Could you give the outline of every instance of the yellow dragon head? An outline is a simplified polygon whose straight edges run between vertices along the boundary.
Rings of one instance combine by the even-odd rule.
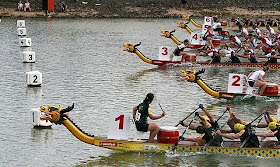
[[[141,43],[141,42],[137,44],[131,43],[133,44],[128,43],[124,43],[123,46],[126,47],[122,50],[124,51],[128,51],[129,52],[136,53],[134,52],[138,49],[136,47],[142,44]]]
[[[198,79],[199,81],[199,77],[198,75],[205,72],[205,71],[204,69],[200,70],[197,72],[196,72],[195,68],[193,71],[186,69],[188,70],[181,70],[180,73],[184,75],[184,78],[179,79],[183,81],[186,80],[190,82],[197,82]]]
[[[74,107],[74,102],[73,105],[68,107],[64,109],[63,110],[61,105],[60,105],[57,107],[51,106],[53,105],[48,105],[48,107],[42,106],[40,106],[40,111],[44,113],[44,114],[41,115],[40,119],[43,120],[48,120],[56,124],[62,124],[62,122],[64,119],[64,117],[67,117],[67,113],[65,113],[71,111]]]
[[[126,47],[122,50],[125,51],[132,52],[132,54],[135,50],[135,45],[133,42],[132,44],[128,43],[124,43],[123,46]]]
[[[178,26],[179,27],[185,29],[186,25],[186,22],[177,22]]]
[[[182,15],[182,19],[185,20],[190,20],[190,16],[188,15]]]
[[[161,30],[162,35],[160,36],[163,36],[167,38],[171,38],[173,32],[175,32],[175,30],[172,31],[168,30]]]

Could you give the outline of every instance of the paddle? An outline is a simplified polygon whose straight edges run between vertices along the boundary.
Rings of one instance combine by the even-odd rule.
[[[239,148],[240,150],[243,146],[244,148],[245,143],[246,144],[250,137],[250,134],[243,142]],[[263,112],[262,114],[261,114],[256,118],[248,124],[246,125],[250,125],[264,114]],[[260,119],[258,123],[262,120]]]
[[[199,109],[199,107],[196,109],[186,117],[182,120],[180,121],[182,122],[186,120],[188,118]],[[180,123],[177,123],[179,124],[175,125],[176,128]]]
[[[187,130],[188,128],[189,130],[189,127],[196,117],[196,114],[185,129],[183,133],[181,135],[178,140],[175,144],[172,149],[173,153],[175,152],[173,151],[177,149],[177,146],[179,142],[183,137],[183,136]]]
[[[204,145],[203,150],[205,150],[214,140],[217,134],[216,132],[213,136],[213,137],[209,142]],[[230,107],[227,107],[225,111],[223,113],[217,120],[216,122],[218,122],[223,116],[226,112],[230,110]],[[221,129],[225,126],[227,122],[226,122],[222,125],[222,127],[218,129]]]

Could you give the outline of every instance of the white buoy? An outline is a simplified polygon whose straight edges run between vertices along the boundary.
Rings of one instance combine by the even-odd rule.
[[[25,20],[17,20],[17,27],[20,28],[25,28]]]
[[[34,108],[36,109],[31,109],[30,114],[30,120],[32,125],[36,127],[48,127],[52,126],[52,123],[48,120],[41,120],[40,117],[45,114],[41,112],[39,108]]]
[[[35,63],[35,52],[31,51],[24,51],[22,52],[23,58],[23,62],[26,63]]]
[[[32,71],[30,72],[26,72],[26,82],[28,86],[41,86],[42,82],[42,73],[41,73],[38,71]]]
[[[27,47],[31,46],[31,38],[19,38],[19,45],[22,47]]]
[[[18,28],[17,30],[18,36],[26,36],[27,33],[26,28]]]

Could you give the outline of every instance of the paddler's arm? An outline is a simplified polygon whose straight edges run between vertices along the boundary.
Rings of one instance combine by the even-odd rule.
[[[138,106],[135,106],[133,109],[133,119],[135,120],[136,111],[138,110]]]
[[[274,134],[275,133],[256,133],[256,136],[263,137],[275,137]]]
[[[215,121],[215,120],[210,112],[207,110],[202,106],[202,108],[200,105],[200,109],[201,107],[203,111],[210,120],[211,123],[214,123]]]
[[[235,123],[241,123],[241,125],[243,121],[237,116],[235,112],[232,112],[230,109],[229,112],[230,117],[234,119]]]
[[[204,135],[194,138],[184,138],[185,141],[188,141],[197,142],[202,140],[202,136]]]
[[[232,133],[233,132],[232,129],[220,129],[221,133]]]
[[[165,116],[167,114],[164,112],[159,116],[154,116],[151,111],[152,110],[149,106],[148,110],[149,118],[153,120],[156,120],[161,118]]]
[[[235,139],[241,138],[239,137],[243,134],[240,135],[239,133],[237,134],[226,134],[222,133],[219,129],[217,132],[216,130],[216,133],[223,137],[234,140]]]

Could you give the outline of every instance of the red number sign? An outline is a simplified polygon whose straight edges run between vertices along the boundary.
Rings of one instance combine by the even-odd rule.
[[[115,118],[115,122],[116,121],[120,120],[119,125],[119,129],[123,129],[124,119],[124,115],[120,115],[119,117]]]
[[[168,55],[168,48],[166,47],[162,47],[163,53],[162,51],[162,55]]]
[[[232,86],[240,86],[240,84],[238,83],[240,80],[240,76],[236,75],[235,75],[231,78],[236,79],[232,84]]]
[[[195,34],[195,36],[194,34],[192,38],[196,40],[198,39],[197,34]]]

